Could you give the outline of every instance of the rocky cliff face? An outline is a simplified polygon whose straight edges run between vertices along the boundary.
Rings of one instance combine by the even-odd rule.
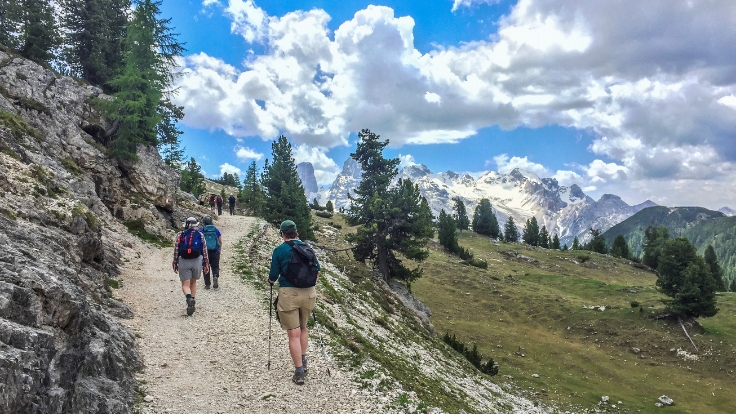
[[[173,236],[172,227],[194,212],[181,208],[185,196],[178,191],[178,175],[163,164],[155,149],[139,148],[140,162],[120,163],[110,158],[95,138],[107,125],[90,104],[95,97],[104,98],[99,89],[59,75],[32,62],[0,52],[0,246],[0,348],[0,406],[3,412],[34,413],[129,413],[135,394],[134,371],[142,366],[134,338],[115,318],[131,316],[131,309],[114,298],[110,287],[128,247],[140,242],[130,235],[121,222],[140,219],[148,232],[168,239]]]
[[[300,179],[304,188],[308,201],[311,203],[312,199],[316,196],[319,190],[314,171],[313,165],[308,162],[304,162],[297,165],[297,172]]]

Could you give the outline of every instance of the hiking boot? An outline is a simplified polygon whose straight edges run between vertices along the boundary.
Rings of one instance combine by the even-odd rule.
[[[195,309],[195,305],[196,301],[195,298],[192,297],[187,299],[187,315],[190,316],[194,313]]]
[[[207,290],[210,289],[210,285],[208,284],[206,284],[204,288]]]
[[[300,385],[304,385],[305,379],[305,375],[306,373],[302,371],[303,372],[295,372],[293,377],[292,380],[295,384]]]
[[[213,287],[214,289],[218,289],[219,285],[218,286],[218,281],[219,277],[215,276],[213,279]]]

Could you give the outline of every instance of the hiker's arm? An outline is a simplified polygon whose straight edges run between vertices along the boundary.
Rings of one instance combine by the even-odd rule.
[[[208,250],[206,245],[206,241],[203,234],[201,234],[202,239],[203,243],[203,254],[202,252],[203,260],[203,269],[205,273],[208,273],[209,267],[209,261]]]
[[[176,274],[177,272],[178,274],[178,251],[179,247],[180,239],[179,235],[177,235],[174,246],[174,254],[172,264],[172,268]]]
[[[274,284],[278,278],[280,274],[280,265],[277,257],[276,250],[274,250],[271,261],[270,272],[269,270],[268,280],[270,284]]]

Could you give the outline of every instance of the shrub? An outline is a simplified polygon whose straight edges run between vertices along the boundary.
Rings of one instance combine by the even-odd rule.
[[[342,229],[342,226],[339,224],[332,221],[331,221],[327,224],[334,228],[338,229]]]
[[[640,306],[639,302],[635,301],[631,301],[630,304],[631,307],[634,308],[638,307]]]
[[[584,263],[590,260],[590,256],[588,255],[580,255],[576,256],[577,260],[581,263]]]
[[[475,343],[472,349],[468,348],[463,342],[457,339],[455,333],[451,338],[447,332],[443,337],[443,341],[466,358],[469,362],[483,373],[493,376],[498,373],[499,366],[491,357],[484,363],[482,362],[483,356],[477,349],[477,345]]]
[[[332,218],[333,216],[333,214],[329,212],[325,211],[317,211],[315,214],[320,217],[325,218]]]

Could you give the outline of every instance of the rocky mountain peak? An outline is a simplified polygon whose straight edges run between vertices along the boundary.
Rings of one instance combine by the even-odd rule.
[[[303,162],[298,164],[297,165],[297,173],[301,181],[305,191],[305,193],[309,199],[311,194],[316,194],[319,190],[314,171],[313,165],[308,162]]]

